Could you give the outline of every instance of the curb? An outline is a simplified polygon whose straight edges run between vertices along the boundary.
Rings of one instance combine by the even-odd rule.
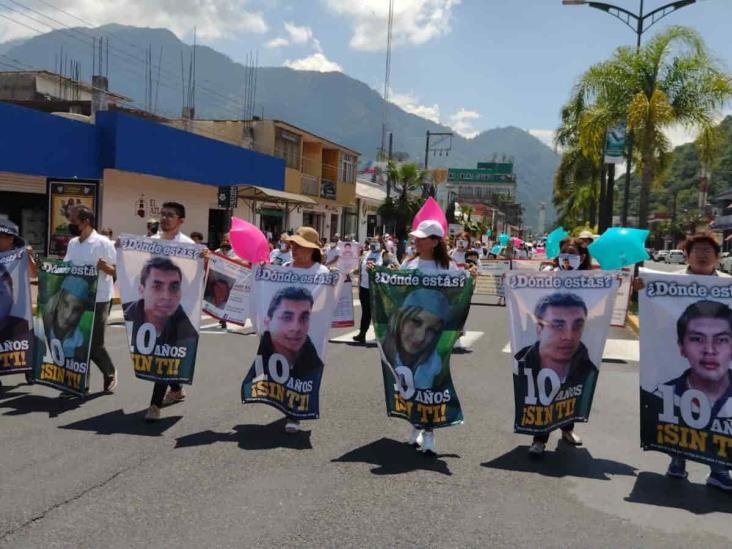
[[[640,329],[639,328],[639,319],[637,315],[628,312],[627,317],[627,325],[636,336],[639,336]]]

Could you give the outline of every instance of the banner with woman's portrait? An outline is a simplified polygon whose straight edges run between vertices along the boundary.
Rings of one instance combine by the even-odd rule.
[[[220,320],[243,326],[249,317],[250,288],[252,272],[250,268],[244,266],[226,257],[216,254],[211,254],[209,258],[208,272],[203,299],[203,311],[209,315]]]
[[[201,255],[203,247],[198,245],[122,234],[118,239],[117,256],[117,278],[129,345],[135,376],[145,380],[182,383],[192,383],[196,359],[204,282],[204,260]]]
[[[300,419],[315,419],[319,417],[319,391],[325,360],[326,343],[336,305],[336,298],[340,289],[341,276],[338,272],[316,273],[310,270],[285,267],[261,266],[255,269],[251,292],[250,315],[260,336],[260,342],[254,362],[242,382],[242,401],[266,403],[280,410],[290,417]]]
[[[36,312],[33,320],[35,340],[34,359],[34,381],[79,396],[85,396],[89,387],[89,360],[95,308],[98,272],[95,266],[76,266],[53,259],[46,259],[40,262],[38,275],[39,289]]]
[[[665,274],[642,270],[640,276],[645,286],[640,292],[640,331],[641,445],[646,450],[656,450],[710,464],[732,466],[732,375],[729,370],[732,363],[732,279],[719,277]]]
[[[454,345],[459,338],[468,315],[473,291],[473,280],[466,271],[454,271],[429,274],[411,270],[394,270],[376,266],[370,273],[370,282],[374,328],[382,365],[387,412],[389,416],[400,417],[421,428],[436,428],[463,422],[463,414],[451,376],[449,359]]]
[[[618,279],[615,273],[594,270],[545,272],[513,271],[506,274],[506,291],[509,319],[514,388],[515,412],[514,430],[519,433],[536,434],[546,433],[572,422],[588,420],[618,285]]]
[[[0,375],[28,371],[33,368],[32,353],[32,334],[31,297],[28,268],[28,259],[27,252],[23,247],[0,254]]]

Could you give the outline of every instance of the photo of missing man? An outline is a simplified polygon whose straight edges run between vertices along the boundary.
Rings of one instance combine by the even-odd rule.
[[[732,375],[729,370],[732,359],[732,310],[726,304],[707,300],[702,300],[689,305],[676,322],[677,342],[680,356],[684,358],[688,366],[682,374],[661,384],[673,387],[674,403],[677,417],[682,417],[678,410],[681,396],[689,389],[698,390],[706,396],[711,412],[707,429],[714,419],[732,417]],[[657,388],[653,394],[662,398],[661,388]]]
[[[13,316],[11,314],[15,301],[14,286],[12,277],[4,265],[0,265],[0,343],[10,340],[26,339],[28,336],[29,324],[26,319]]]
[[[235,284],[235,280],[231,277],[227,276],[223,273],[210,271],[204,292],[204,300],[217,308],[224,309],[228,301],[231,290]]]
[[[598,367],[589,359],[588,349],[581,341],[587,319],[588,311],[586,303],[578,294],[557,292],[543,296],[535,305],[534,314],[536,325],[536,342],[520,350],[515,356],[520,369],[526,368],[531,370],[535,379],[541,369],[550,368],[557,374],[563,386],[571,386],[585,383],[591,373],[598,374]]]
[[[437,345],[443,332],[448,325],[450,312],[449,302],[443,293],[435,290],[420,288],[409,293],[395,313],[390,316],[387,331],[381,346],[384,357],[391,366],[392,372],[401,367],[408,367],[413,373],[414,385],[415,389],[422,390],[428,389],[433,390],[441,386],[449,375],[449,370],[443,368],[443,361],[437,352]]]
[[[85,279],[75,276],[66,276],[63,281],[58,292],[48,299],[43,314],[43,324],[46,342],[50,349],[51,340],[57,339],[60,343],[65,358],[72,358],[79,361],[87,361],[88,344],[81,329],[80,324],[83,314],[89,306],[89,284]]]
[[[258,354],[262,359],[264,364],[269,364],[269,360],[272,354],[277,353],[283,356],[287,361],[290,370],[290,377],[301,380],[314,380],[319,379],[322,373],[323,363],[316,349],[309,336],[311,315],[314,301],[312,295],[306,288],[298,287],[286,287],[276,292],[269,305],[264,323],[265,330],[261,337]]]
[[[184,281],[182,271],[169,257],[151,257],[144,265],[140,274],[139,292],[140,300],[123,304],[125,322],[132,322],[132,332],[131,337],[132,345],[136,347],[138,329],[145,324],[150,324],[154,327],[156,335],[156,345],[169,345],[179,347],[196,345],[198,334],[181,305],[182,289]],[[136,348],[134,352],[140,352]]]

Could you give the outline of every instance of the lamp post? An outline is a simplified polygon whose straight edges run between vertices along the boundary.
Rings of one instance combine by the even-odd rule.
[[[633,30],[636,35],[636,53],[640,50],[643,33],[664,17],[682,8],[695,3],[698,0],[678,0],[671,2],[644,14],[644,0],[640,0],[640,9],[638,13],[634,13],[624,8],[603,2],[599,2],[584,0],[562,0],[562,5],[585,5],[605,12],[620,20]],[[623,195],[623,206],[621,214],[621,225],[626,226],[627,222],[629,203],[629,194],[633,146],[633,132],[629,130],[627,144],[628,148],[626,166],[625,183]]]

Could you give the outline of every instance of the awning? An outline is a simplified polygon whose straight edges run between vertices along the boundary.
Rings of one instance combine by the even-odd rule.
[[[305,196],[298,194],[250,185],[239,186],[239,191],[238,195],[239,199],[252,200],[294,205],[316,205],[317,202]]]

